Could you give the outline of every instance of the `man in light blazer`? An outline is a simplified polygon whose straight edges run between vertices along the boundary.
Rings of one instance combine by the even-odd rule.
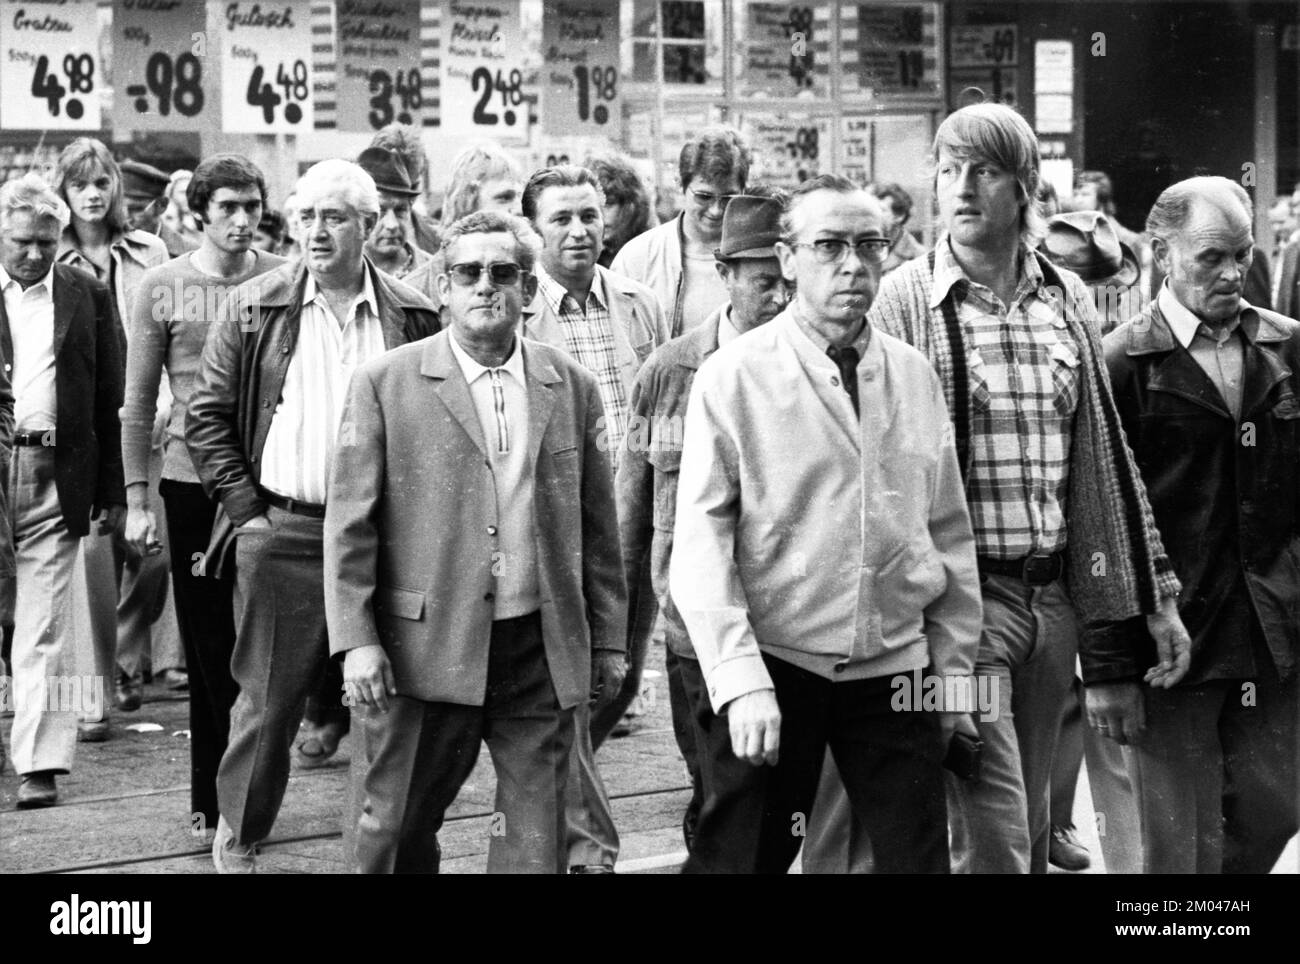
[[[534,293],[537,238],[523,220],[495,212],[478,212],[453,224],[444,241],[447,271],[438,282],[450,330],[367,363],[354,376],[340,432],[325,524],[326,611],[334,654],[343,653],[346,696],[359,707],[365,775],[352,859],[360,872],[436,872],[440,860],[436,834],[486,739],[496,768],[498,784],[488,872],[564,872],[564,802],[575,708],[595,695],[616,693],[625,671],[626,598],[608,454],[600,443],[603,411],[595,378],[561,352],[517,336],[521,306]]]

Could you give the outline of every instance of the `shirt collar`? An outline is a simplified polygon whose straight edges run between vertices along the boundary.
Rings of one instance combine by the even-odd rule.
[[[557,316],[561,314],[563,300],[568,294],[567,289],[546,272],[539,262],[534,266],[534,273],[538,280],[538,287],[548,305]],[[596,269],[588,299],[595,298],[600,307],[607,308],[604,281],[601,271]],[[581,310],[587,306],[579,306]]]
[[[378,318],[377,302],[368,266],[363,264],[362,272],[363,276],[363,285],[359,296],[354,300],[349,317],[353,317],[357,304],[366,304],[372,318]],[[317,301],[318,297],[323,298],[311,273],[307,271],[303,295],[303,304],[310,304]],[[345,325],[348,319],[343,319]]]
[[[121,257],[126,257],[146,267],[151,244],[145,238],[156,237],[133,229],[118,235],[109,242],[109,251]],[[80,252],[80,244],[73,227],[70,223],[63,231],[55,261],[71,264],[78,267],[89,266],[94,274],[99,270]]]
[[[728,303],[721,311],[719,319],[718,344],[719,348],[733,341],[740,336],[740,332],[732,320],[732,306]]]
[[[0,293],[3,293],[11,283],[17,284],[21,291],[44,286],[48,295],[52,296],[53,280],[53,264],[44,277],[34,284],[28,289],[22,289],[21,285],[13,278],[9,275],[4,267],[0,265]]]
[[[449,329],[449,338],[452,351],[457,360],[466,379],[467,383],[471,384],[481,376],[494,369],[482,365],[471,357],[459,344],[454,329]],[[516,334],[511,353],[503,365],[497,367],[506,371],[521,385],[525,384],[521,344],[521,340]]]
[[[818,353],[829,358],[826,353],[831,343],[825,337],[815,330],[805,317],[797,301],[792,303],[789,309],[795,321],[795,326],[816,349]],[[861,329],[850,346],[857,350],[860,358],[864,358],[870,344],[872,332],[871,326],[864,316]]]
[[[1159,309],[1179,343],[1185,348],[1189,348],[1196,335],[1204,328],[1206,337],[1217,341],[1214,335],[1208,333],[1210,329],[1204,322],[1182,304],[1174,295],[1166,280],[1162,285],[1157,301]],[[1229,334],[1240,325],[1241,312],[1226,326]]]
[[[969,285],[973,284],[952,252],[949,237],[946,233],[941,236],[936,248],[936,258],[929,308],[934,309],[940,305],[953,286],[959,282]],[[1020,268],[1016,290],[1018,296],[1022,290],[1040,290],[1044,280],[1038,259],[1023,242],[1018,251]]]

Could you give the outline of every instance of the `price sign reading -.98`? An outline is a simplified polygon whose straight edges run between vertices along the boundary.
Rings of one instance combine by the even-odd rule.
[[[117,95],[114,99],[113,120],[115,128],[126,130],[199,130],[203,124],[201,115],[208,106],[210,64],[204,56],[205,11],[202,5],[171,2],[142,4],[128,0],[114,9],[113,42]]]
[[[99,30],[94,0],[65,0],[57,3],[36,1],[5,5],[0,26],[0,127],[15,129],[68,129],[95,130],[101,126],[100,93],[102,79],[97,60]]]
[[[294,133],[310,131],[313,126],[310,4],[304,0],[268,6],[230,3],[223,6],[222,57],[222,126],[225,131],[243,133]]]

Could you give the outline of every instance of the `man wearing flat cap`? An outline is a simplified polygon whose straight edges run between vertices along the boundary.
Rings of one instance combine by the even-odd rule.
[[[175,258],[199,247],[198,243],[187,239],[163,223],[161,215],[167,204],[166,193],[170,183],[170,176],[152,165],[134,160],[127,160],[120,165],[124,198],[130,227],[157,236],[166,246],[169,257]]]
[[[773,246],[780,237],[781,199],[773,197],[741,195],[731,199],[724,215],[720,245],[715,254],[718,272],[730,295],[729,302],[718,307],[701,326],[654,351],[638,374],[630,398],[630,427],[618,463],[617,492],[625,571],[629,588],[631,678],[639,678],[655,626],[656,607],[663,613],[669,694],[675,736],[692,778],[693,793],[682,825],[687,847],[693,842],[695,828],[706,791],[696,749],[704,741],[695,715],[709,712],[703,677],[685,626],[670,597],[668,582],[683,428],[691,387],[701,364],[723,345],[775,318],[785,306],[790,293]],[[638,684],[624,686],[621,696],[634,694]],[[610,709],[620,713],[627,705],[621,698]],[[653,595],[645,599],[647,582]]]

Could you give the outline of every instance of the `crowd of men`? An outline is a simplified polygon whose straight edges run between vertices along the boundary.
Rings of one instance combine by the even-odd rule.
[[[318,766],[354,733],[345,858],[357,872],[437,872],[439,828],[486,742],[498,780],[490,872],[613,873],[620,844],[596,754],[625,722],[653,647],[662,644],[675,734],[694,789],[683,823],[688,873],[786,873],[801,851],[807,871],[1034,873],[1089,863],[1071,824],[1074,788],[1085,755],[1108,869],[1148,872],[1268,872],[1297,829],[1297,613],[1300,600],[1300,324],[1263,303],[1294,304],[1297,241],[1279,245],[1272,292],[1246,297],[1255,251],[1251,198],[1235,181],[1203,175],[1167,187],[1136,234],[1118,222],[1106,175],[1085,172],[1066,212],[1050,211],[1033,130],[1009,107],[984,103],[959,109],[940,124],[929,159],[939,233],[929,251],[906,229],[914,201],[900,188],[820,175],[787,192],[750,182],[751,151],[734,129],[698,131],[680,152],[681,213],[660,225],[635,169],[617,155],[521,174],[499,148],[474,146],[455,158],[438,220],[424,202],[428,160],[410,130],[387,128],[355,159],[314,164],[275,213],[262,172],[242,155],[218,154],[171,176],[80,138],[65,151],[50,183],[33,173],[0,186],[0,455],[7,459],[0,545],[19,808],[54,806],[78,739],[102,739],[107,726],[47,697],[82,648],[71,584],[102,585],[112,623],[93,651],[124,712],[139,707],[141,633],[170,621],[178,629],[191,702],[192,808],[210,828],[217,871],[252,873],[281,808],[292,762]]]

